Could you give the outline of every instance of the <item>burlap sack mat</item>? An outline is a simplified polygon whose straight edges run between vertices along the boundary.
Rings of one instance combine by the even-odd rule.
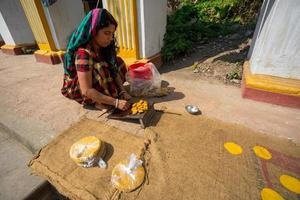
[[[110,199],[112,194],[116,190],[113,190],[110,183],[112,170],[115,165],[122,160],[127,159],[131,153],[135,153],[139,157],[143,152],[146,144],[143,139],[99,122],[86,119],[81,120],[81,121],[65,131],[43,148],[40,151],[29,163],[33,174],[41,176],[45,178],[62,194],[71,199],[82,199],[86,200],[103,199]],[[88,168],[83,168],[76,165],[69,157],[69,150],[72,144],[84,136],[95,136],[107,143],[108,149],[108,167],[107,169],[102,169],[98,167]]]
[[[176,114],[163,114],[157,126],[146,129],[146,138],[149,134],[153,140],[149,148],[151,153],[151,157],[147,163],[149,167],[147,170],[149,184],[144,184],[143,190],[130,193],[123,193],[121,199],[156,200],[199,200],[257,200],[261,199],[261,192],[263,188],[269,187],[281,195],[285,200],[299,200],[299,195],[288,190],[279,182],[279,177],[284,174],[292,176],[300,180],[300,144],[296,144],[286,139],[282,139],[261,134],[236,124],[230,124],[200,116],[194,116],[187,114],[178,115]],[[272,159],[264,161],[254,154],[253,149],[256,145],[262,146],[268,149],[272,154]],[[239,145],[243,148],[243,152],[239,155],[231,155],[224,147],[225,142],[233,142]],[[268,176],[263,172],[268,171]],[[147,159],[147,154],[144,159]]]

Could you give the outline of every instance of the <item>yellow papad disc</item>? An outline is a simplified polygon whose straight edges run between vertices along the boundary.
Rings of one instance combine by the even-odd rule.
[[[78,164],[82,164],[87,162],[91,159],[95,157],[99,153],[100,149],[104,150],[103,147],[104,146],[103,142],[96,137],[92,136],[88,136],[81,139],[72,145],[69,153],[71,158],[74,162]]]
[[[112,172],[112,181],[114,186],[119,190],[125,192],[130,192],[136,189],[143,183],[145,176],[145,171],[143,166],[140,166],[135,169],[132,174],[129,174],[127,173],[123,170],[125,166],[128,165],[128,161],[127,160],[121,162],[115,166]]]

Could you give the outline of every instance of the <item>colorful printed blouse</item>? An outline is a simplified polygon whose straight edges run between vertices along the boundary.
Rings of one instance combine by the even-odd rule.
[[[64,74],[64,81],[62,90],[62,94],[67,97],[71,99],[75,100],[79,103],[86,104],[93,104],[94,102],[81,94],[81,92],[78,80],[77,71],[81,72],[85,72],[92,71],[92,87],[101,93],[112,97],[117,98],[118,96],[118,88],[116,83],[109,69],[110,65],[106,62],[92,50],[91,46],[87,44],[86,48],[79,48],[75,55],[75,68],[68,74]],[[117,57],[118,72],[123,83],[125,80],[125,76],[127,69],[124,62],[121,58]]]

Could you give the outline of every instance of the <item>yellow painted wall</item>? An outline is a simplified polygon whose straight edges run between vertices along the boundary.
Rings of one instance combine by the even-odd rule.
[[[138,59],[139,57],[138,40],[137,23],[136,0],[103,0],[103,4],[106,9],[114,16],[118,23],[118,27],[116,33],[116,37],[119,48],[120,46],[119,56],[126,59]]]
[[[51,51],[55,51],[56,49],[48,24],[46,18],[44,14],[44,11],[40,0],[20,0],[22,6],[24,10],[26,16],[28,20],[33,33],[38,45],[41,50]]]

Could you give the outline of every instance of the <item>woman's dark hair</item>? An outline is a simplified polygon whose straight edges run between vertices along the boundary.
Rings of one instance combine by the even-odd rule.
[[[101,14],[100,21],[102,22],[97,23],[96,28],[96,32],[97,32],[103,28],[109,27],[109,25],[114,25],[117,30],[118,23],[114,18],[106,9],[103,9]],[[106,47],[100,49],[101,52],[100,52],[106,62],[111,62],[113,59],[115,62],[116,53],[118,49],[115,37],[113,37],[113,42],[112,40],[111,44]],[[115,64],[113,63],[109,63],[113,65]]]
[[[101,15],[98,22],[97,21],[96,29],[96,33],[100,30],[104,28],[109,27],[109,25],[115,25],[116,30],[118,25],[118,23],[117,22],[111,14],[105,9],[104,9],[98,14],[102,14]],[[117,42],[114,36],[112,43],[111,41],[111,44],[104,48],[101,48],[101,52],[100,52],[104,59],[108,62],[117,55],[116,54],[116,53],[118,49]],[[74,30],[67,39],[67,44],[69,43],[72,35],[76,30]],[[81,45],[81,47],[85,47],[89,42],[86,43]],[[112,62],[111,64],[113,64]]]

